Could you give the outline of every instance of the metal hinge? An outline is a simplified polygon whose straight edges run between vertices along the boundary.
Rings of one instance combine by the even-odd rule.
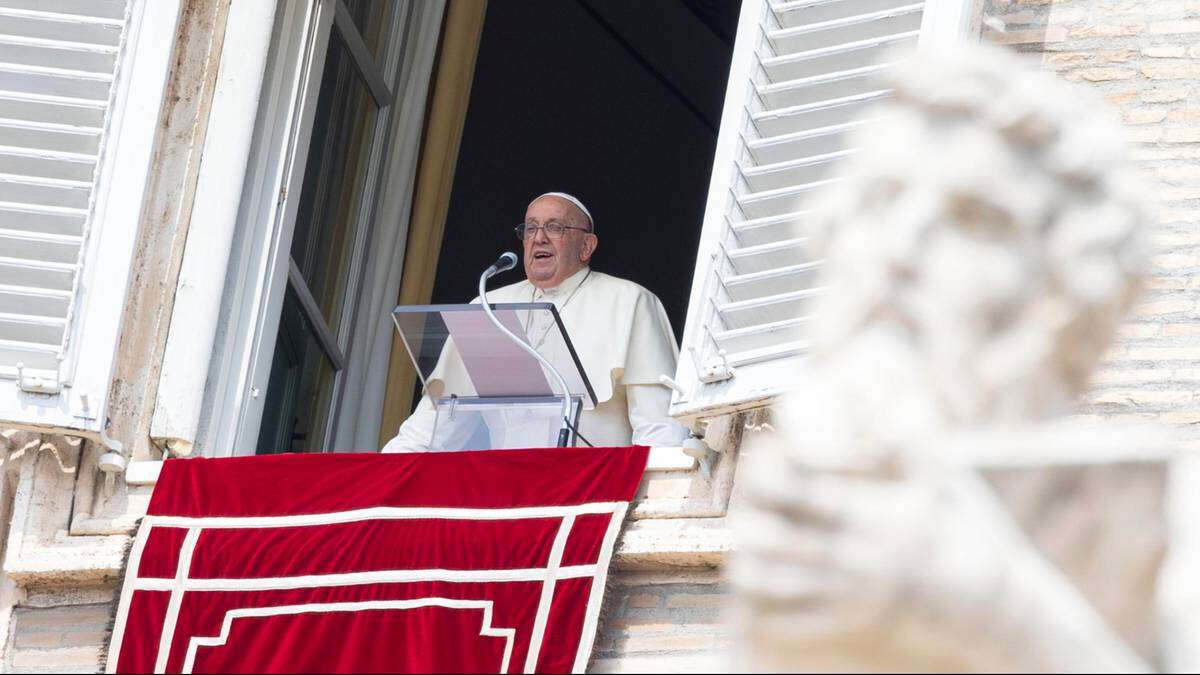
[[[30,374],[26,372],[23,363],[19,363],[15,366],[18,372],[17,385],[19,389],[28,393],[47,394],[57,394],[61,392],[62,388],[62,384],[58,378],[57,374],[53,377],[46,377],[39,375]]]

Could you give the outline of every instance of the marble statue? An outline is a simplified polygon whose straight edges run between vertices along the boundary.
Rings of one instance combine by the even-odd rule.
[[[812,322],[812,352],[792,394],[773,411],[774,431],[747,442],[735,531],[740,535],[729,573],[735,593],[735,669],[762,671],[1148,671],[1162,666],[1132,646],[1060,570],[1038,550],[983,476],[980,466],[1098,461],[1142,448],[1169,456],[1170,435],[1150,429],[1090,429],[1067,419],[1137,294],[1149,253],[1143,232],[1151,217],[1146,190],[1127,161],[1120,128],[1093,94],[1067,85],[999,48],[974,45],[909,59],[888,77],[896,95],[850,145],[861,148],[842,169],[849,178],[818,197],[809,235],[814,258],[823,260],[823,295]]]

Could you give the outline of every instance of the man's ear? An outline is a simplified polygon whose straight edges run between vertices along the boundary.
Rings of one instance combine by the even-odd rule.
[[[590,233],[585,234],[585,239],[581,253],[581,261],[587,263],[590,259],[598,246],[598,237]]]

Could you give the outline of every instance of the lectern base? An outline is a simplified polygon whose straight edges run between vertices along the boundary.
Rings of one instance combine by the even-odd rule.
[[[477,449],[510,449],[558,446],[562,425],[561,417],[562,398],[553,396],[488,398],[451,396],[436,400],[436,417],[431,446],[434,450],[451,451]],[[571,396],[571,426],[577,429],[583,402],[581,396]],[[567,446],[577,445],[577,435],[573,430],[568,436]]]

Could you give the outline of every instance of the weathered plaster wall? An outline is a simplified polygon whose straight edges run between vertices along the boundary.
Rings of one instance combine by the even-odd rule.
[[[1,430],[0,439],[5,479],[0,490],[0,527],[4,528],[3,573],[0,577],[0,641],[4,646],[1,662],[5,671],[34,672],[93,672],[99,670],[114,599],[117,575],[132,525],[145,509],[149,489],[97,471],[96,461],[101,449],[80,439]],[[229,0],[184,0],[178,28],[169,85],[155,144],[154,168],[138,228],[138,240],[126,303],[111,395],[109,435],[121,442],[136,460],[156,455],[148,436],[158,369],[171,312],[180,256],[185,243],[199,155],[202,148]]]

